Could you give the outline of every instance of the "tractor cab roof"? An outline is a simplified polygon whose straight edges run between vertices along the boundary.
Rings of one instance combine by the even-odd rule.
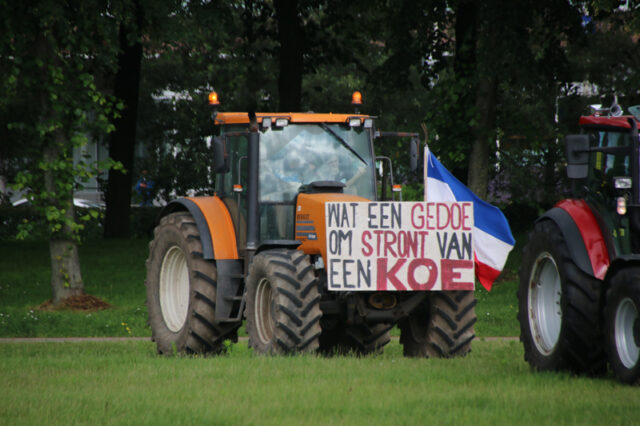
[[[620,116],[614,117],[606,116],[592,115],[590,116],[584,116],[580,117],[579,124],[582,127],[598,127],[600,128],[605,127],[609,128],[630,129],[631,127],[628,120],[635,118],[632,116]],[[640,122],[636,121],[636,125],[640,130]]]
[[[271,119],[273,123],[278,119],[286,119],[290,123],[332,123],[347,124],[352,120],[360,118],[361,124],[366,119],[374,118],[368,115],[356,114],[311,113],[278,113],[262,112],[256,114],[256,119],[259,124],[262,124],[264,119]],[[215,118],[215,125],[242,124],[249,124],[250,121],[248,112],[218,112]]]

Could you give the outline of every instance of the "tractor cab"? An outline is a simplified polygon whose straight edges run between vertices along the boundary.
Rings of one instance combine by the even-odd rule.
[[[640,254],[640,184],[638,134],[640,123],[635,116],[612,115],[610,110],[596,109],[594,116],[582,116],[579,123],[583,132],[579,135],[569,135],[567,139],[568,177],[574,180],[574,190],[575,198],[582,199],[589,205],[599,221],[612,258],[634,254]],[[620,111],[619,107],[612,112]]]

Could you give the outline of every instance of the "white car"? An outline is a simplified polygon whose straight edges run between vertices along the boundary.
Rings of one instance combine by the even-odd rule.
[[[74,206],[87,209],[103,209],[105,204],[96,203],[86,199],[74,198]],[[30,205],[30,201],[26,198],[22,198],[12,203],[13,206],[25,206]]]

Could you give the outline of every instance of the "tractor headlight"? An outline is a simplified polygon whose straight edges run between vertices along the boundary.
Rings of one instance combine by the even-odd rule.
[[[351,127],[357,127],[361,125],[361,119],[358,117],[350,117],[348,120],[348,125]]]
[[[617,205],[616,210],[619,215],[625,215],[627,211],[626,201],[625,197],[618,197],[617,200]]]
[[[286,118],[276,118],[275,122],[275,126],[278,127],[284,127],[288,126],[289,122],[290,121]]]

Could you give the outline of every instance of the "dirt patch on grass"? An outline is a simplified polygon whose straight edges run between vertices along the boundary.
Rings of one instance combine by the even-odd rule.
[[[72,296],[64,300],[57,305],[53,305],[52,300],[48,300],[36,308],[39,310],[50,311],[68,310],[86,312],[93,312],[108,309],[113,306],[98,297],[86,294],[82,294],[84,295]]]

